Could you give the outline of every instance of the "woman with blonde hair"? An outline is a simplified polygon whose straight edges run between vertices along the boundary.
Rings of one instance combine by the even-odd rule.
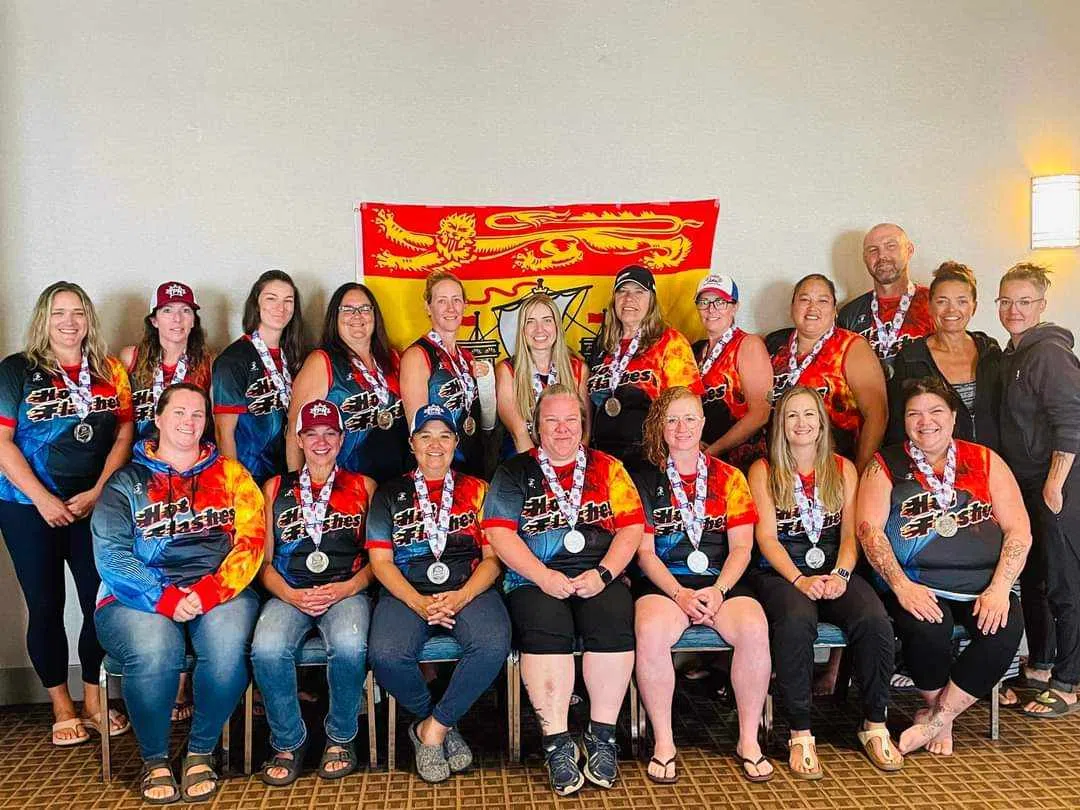
[[[884,726],[894,654],[892,628],[883,605],[868,582],[854,572],[858,554],[855,536],[855,503],[857,479],[853,463],[834,453],[824,401],[816,390],[798,385],[787,390],[775,405],[767,459],[760,459],[750,468],[749,483],[759,515],[755,536],[761,557],[752,581],[769,621],[771,648],[784,651],[774,659],[777,688],[790,723],[790,767],[795,778],[815,780],[824,776],[810,729],[810,718],[815,640],[819,620],[838,625],[847,637],[862,702],[863,721],[857,737],[871,764],[884,771],[900,770],[904,761]]]
[[[98,672],[103,655],[94,627],[94,609],[100,579],[95,566],[88,519],[109,477],[128,460],[133,437],[131,396],[127,376],[119,360],[108,355],[93,304],[79,285],[63,281],[52,284],[40,294],[33,312],[26,348],[0,362],[0,527],[28,605],[27,649],[32,663],[50,697],[56,722],[52,732],[52,744],[65,747],[88,741],[87,729],[117,735],[131,727],[127,719],[117,712],[109,712],[108,728],[101,728]],[[72,572],[83,616],[78,645],[84,692],[83,715],[78,715],[67,686],[68,648],[64,626],[65,561]]]
[[[537,396],[548,386],[563,381],[576,388],[583,401],[587,402],[588,371],[583,360],[569,349],[557,305],[547,294],[538,293],[531,296],[520,308],[513,357],[500,362],[496,369],[496,390],[499,416],[508,432],[508,440],[515,452],[526,452],[534,447],[530,431]]]

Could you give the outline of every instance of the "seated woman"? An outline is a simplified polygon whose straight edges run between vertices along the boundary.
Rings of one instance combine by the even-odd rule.
[[[366,545],[374,574],[383,587],[373,615],[368,654],[377,680],[416,718],[409,728],[418,773],[425,782],[441,782],[471,766],[473,754],[457,728],[457,723],[491,684],[506,661],[510,645],[510,624],[503,601],[492,586],[501,570],[492,549],[485,544],[480,528],[480,514],[487,487],[484,482],[451,469],[458,440],[456,416],[439,404],[431,403],[415,411],[410,445],[417,461],[417,470],[381,485],[374,497],[368,521]],[[451,634],[461,648],[461,656],[441,698],[435,702],[417,664],[424,644],[435,634]]]
[[[318,776],[329,780],[343,777],[357,769],[355,740],[366,669],[367,634],[372,606],[366,589],[373,578],[363,556],[365,516],[376,485],[371,478],[339,468],[337,461],[345,440],[341,414],[332,402],[317,399],[303,405],[297,412],[297,442],[304,462],[300,471],[272,478],[264,486],[268,532],[261,581],[270,593],[256,625],[252,646],[253,674],[262,694],[274,754],[259,774],[264,783],[275,786],[289,785],[299,777],[309,737],[300,713],[295,656],[312,630],[317,630],[326,647],[329,710],[325,723],[326,741]]]
[[[854,674],[860,685],[863,721],[857,736],[870,763],[884,771],[898,771],[904,763],[885,726],[889,681],[894,657],[892,628],[882,605],[869,583],[854,572],[858,552],[854,534],[854,513],[857,479],[853,463],[834,453],[824,402],[815,390],[799,386],[788,389],[776,404],[770,433],[769,456],[754,463],[749,474],[750,487],[760,515],[755,534],[762,558],[752,581],[768,618],[774,659],[778,691],[790,723],[790,768],[797,778],[815,780],[823,776],[810,726],[814,648],[819,620],[834,624],[844,630],[853,659]]]
[[[252,629],[258,612],[258,598],[249,587],[263,560],[265,529],[262,494],[247,471],[238,462],[222,457],[212,443],[202,440],[210,418],[207,393],[189,382],[166,387],[156,403],[157,438],[136,443],[133,460],[109,478],[91,519],[95,560],[103,581],[95,619],[101,646],[122,665],[124,696],[144,764],[141,788],[144,800],[158,804],[177,800],[208,801],[219,789],[219,776],[213,771],[213,754],[222,728],[248,684],[247,658]],[[195,705],[179,789],[169,766],[168,745],[171,709],[189,643],[196,659],[193,674]]]
[[[561,382],[545,389],[538,398],[533,435],[536,449],[515,456],[497,469],[484,508],[484,528],[488,539],[509,570],[503,582],[521,661],[522,679],[541,724],[545,757],[553,790],[565,796],[580,790],[586,779],[601,787],[612,788],[618,775],[614,729],[632,673],[634,656],[633,605],[629,589],[619,577],[642,542],[644,517],[639,496],[623,465],[611,456],[583,447],[582,434],[586,416],[585,407],[575,389]],[[575,679],[574,651],[579,637],[582,642],[584,679],[590,702],[590,721],[584,734],[585,764],[582,772],[578,745],[568,730],[568,712]]]
[[[675,675],[670,649],[692,623],[712,627],[734,647],[731,674],[739,720],[739,739],[735,750],[745,778],[754,783],[770,779],[774,771],[759,747],[757,733],[771,673],[767,621],[750,588],[739,582],[750,560],[756,511],[744,475],[737,469],[698,450],[705,421],[700,398],[683,386],[668,389],[653,403],[645,422],[643,447],[649,466],[633,476],[647,514],[646,529],[638,554],[638,565],[648,579],[637,584],[635,618],[637,684],[653,727],[654,749],[646,774],[653,782],[672,783],[677,780],[671,714]]]
[[[908,381],[902,399],[908,441],[879,452],[862,477],[858,500],[858,536],[865,553],[886,586],[885,603],[905,650],[912,677],[927,705],[898,740],[905,754],[925,746],[933,753],[947,755],[953,753],[952,726],[956,717],[993,688],[1007,670],[1022,637],[1023,623],[1019,602],[1010,589],[1022,571],[1031,543],[1030,526],[1016,480],[999,456],[984,446],[953,439],[957,409],[956,395],[936,376]],[[952,638],[955,623],[963,624],[972,640],[954,664]]]

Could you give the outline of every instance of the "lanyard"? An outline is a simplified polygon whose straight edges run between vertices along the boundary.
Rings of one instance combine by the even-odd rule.
[[[548,485],[555,497],[558,508],[571,530],[575,529],[578,519],[583,493],[586,462],[586,454],[583,446],[579,446],[575,460],[575,466],[573,472],[571,491],[569,495],[559,482],[546,452],[540,447],[537,452],[537,458],[543,474]]]
[[[694,500],[692,506],[683,488],[682,481],[672,458],[668,457],[666,468],[667,477],[671,487],[672,495],[678,509],[691,544],[696,552],[700,544],[705,522],[705,505],[708,475],[705,454],[698,452],[694,490]]]
[[[389,388],[385,376],[377,363],[373,360],[374,375],[370,372],[359,358],[354,356],[351,360],[352,366],[358,371],[375,394],[380,406],[384,407],[389,404],[390,398]]]
[[[609,386],[612,396],[620,383],[619,382],[631,359],[635,356],[640,343],[641,333],[639,329],[634,335],[624,354],[621,349],[622,345],[621,339],[616,345],[613,354],[610,374],[610,381]]]
[[[418,469],[413,472],[414,487],[419,503],[424,529],[424,535],[436,560],[439,561],[446,547],[453,501],[454,483],[452,472],[448,470],[444,476],[441,496],[437,514],[431,500],[423,474]]]
[[[925,477],[935,500],[941,510],[948,510],[953,500],[955,493],[956,461],[956,442],[951,440],[946,455],[946,460],[943,472],[943,478],[939,479],[922,451],[909,441],[905,443],[905,448],[909,456],[915,463],[918,469]]]
[[[172,376],[169,382],[170,386],[183,382],[186,377],[188,369],[188,358],[186,353],[181,355],[177,362]],[[155,368],[152,384],[153,397],[154,403],[158,400],[165,386],[163,364],[159,363]]]
[[[887,359],[890,355],[892,349],[899,339],[900,333],[915,292],[915,285],[910,281],[908,286],[898,305],[897,309],[891,322],[887,324],[881,321],[879,315],[879,304],[876,292],[871,295],[871,309],[877,341],[878,352],[881,359]]]
[[[324,530],[324,522],[337,470],[336,464],[324,484],[317,503],[313,500],[311,475],[306,463],[299,476],[302,515],[306,531],[318,552]]]
[[[79,420],[85,420],[90,412],[93,400],[91,389],[91,380],[87,355],[83,353],[81,360],[77,384],[71,380],[67,373],[61,369],[61,378],[67,390]]]
[[[282,406],[287,409],[291,400],[291,390],[292,380],[284,350],[281,351],[282,368],[279,372],[267,346],[256,330],[250,338],[259,356],[263,366],[271,380],[278,394],[279,400]]]
[[[468,362],[458,349],[455,354],[451,354],[444,341],[438,333],[433,330],[427,333],[427,338],[439,348],[448,357],[454,377],[459,381],[464,397],[464,410],[468,413],[477,395],[477,384],[468,366]]]
[[[734,325],[727,329],[713,347],[708,353],[700,367],[700,373],[703,378],[706,375],[727,346],[736,333]]]
[[[792,387],[796,385],[804,372],[816,359],[825,344],[835,333],[835,323],[826,333],[821,336],[801,363],[797,363],[797,352],[798,338],[797,331],[793,331],[789,342],[788,375],[787,386]]]

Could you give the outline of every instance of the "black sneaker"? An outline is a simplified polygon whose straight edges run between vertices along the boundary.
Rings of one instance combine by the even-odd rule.
[[[618,748],[613,737],[604,737],[594,734],[588,727],[583,734],[583,740],[586,753],[586,759],[584,769],[584,775],[592,783],[603,788],[612,788],[618,776],[617,756]]]
[[[549,776],[552,788],[559,796],[568,796],[579,790],[583,785],[585,780],[578,764],[580,753],[576,743],[569,735],[565,735],[556,742],[545,748],[545,759],[549,772]]]

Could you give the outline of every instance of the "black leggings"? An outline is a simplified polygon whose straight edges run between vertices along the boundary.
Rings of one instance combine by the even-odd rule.
[[[83,616],[78,648],[84,683],[96,684],[103,653],[97,639],[94,623],[95,601],[100,580],[94,561],[89,517],[65,527],[50,528],[34,506],[0,501],[0,528],[11,557],[28,608],[27,649],[34,668],[44,687],[51,688],[68,682],[68,646],[64,623],[66,584],[64,574],[64,561],[72,572]]]
[[[956,601],[938,597],[937,603],[943,613],[942,622],[936,623],[919,620],[901,606],[893,593],[889,592],[884,597],[886,608],[891,616],[905,652],[905,659],[917,689],[924,691],[933,691],[943,688],[950,680],[963,691],[978,698],[985,697],[1006,672],[1018,648],[1024,627],[1019,601],[1013,593],[1009,597],[1009,611],[1005,627],[990,635],[979,632],[973,612],[975,601]],[[961,624],[968,632],[970,643],[954,663],[952,634],[956,623]]]
[[[859,685],[864,718],[871,722],[884,722],[889,695],[889,683],[894,661],[894,638],[891,624],[879,597],[862,577],[854,573],[843,596],[830,600],[811,600],[785,579],[771,570],[752,576],[751,581],[768,618],[777,688],[791,729],[809,729],[813,676],[814,646],[819,621],[837,625],[845,632],[853,658],[853,673]]]

